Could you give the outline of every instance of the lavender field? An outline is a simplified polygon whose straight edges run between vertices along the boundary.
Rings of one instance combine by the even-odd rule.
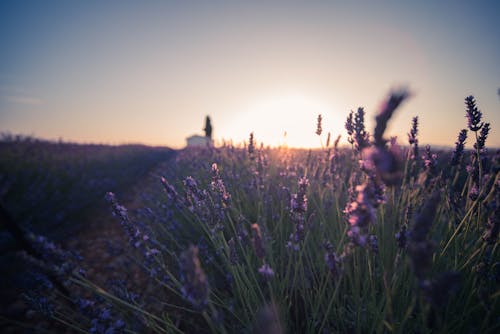
[[[154,185],[144,182],[133,208],[128,210],[120,180],[135,178],[159,163],[168,154],[163,150],[151,151],[144,148],[125,148],[112,159],[108,148],[91,149],[91,168],[82,160],[87,149],[81,145],[72,148],[76,158],[58,160],[58,154],[40,156],[44,163],[34,163],[43,173],[36,172],[24,158],[26,140],[11,144],[24,152],[2,165],[2,187],[14,187],[12,199],[2,193],[3,200],[24,231],[32,253],[21,249],[34,285],[20,293],[29,312],[52,321],[44,323],[2,315],[2,322],[10,332],[173,333],[495,333],[500,330],[500,264],[498,235],[500,228],[500,150],[488,147],[488,137],[493,128],[473,96],[465,98],[463,129],[456,135],[454,149],[440,151],[421,143],[418,115],[408,126],[408,138],[394,138],[385,130],[400,105],[412,102],[407,91],[392,92],[379,110],[373,113],[360,108],[345,116],[345,134],[350,145],[340,148],[338,140],[323,132],[322,116],[305,131],[316,131],[322,149],[304,150],[281,147],[269,148],[251,133],[245,144],[182,149],[150,176]],[[72,249],[63,249],[42,235],[52,235],[53,226],[69,219],[65,211],[85,210],[88,205],[102,205],[106,196],[107,206],[125,241],[118,247],[134,264],[121,270],[139,274],[101,282],[93,280],[83,259]],[[61,194],[59,182],[76,178],[80,180]],[[365,128],[365,118],[375,117],[374,129]],[[114,181],[101,175],[123,174]],[[91,192],[82,187],[98,182]],[[15,207],[25,197],[25,204]]]

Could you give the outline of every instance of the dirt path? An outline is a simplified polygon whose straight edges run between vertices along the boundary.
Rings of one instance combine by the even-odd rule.
[[[150,293],[152,288],[147,277],[130,256],[129,250],[128,239],[117,217],[113,217],[110,205],[104,204],[86,214],[85,222],[80,230],[69,237],[61,244],[63,248],[78,251],[83,258],[82,266],[86,271],[86,277],[91,281],[104,288],[109,280],[124,280],[127,284],[127,288],[139,294]],[[22,298],[18,297],[8,304],[1,313],[18,322],[17,326],[9,320],[0,319],[0,333],[40,333],[47,332],[51,333],[70,332],[30,311]],[[140,179],[131,187],[122,193],[115,194],[119,201],[130,211],[141,207],[141,194],[147,189],[151,189],[160,185],[159,177],[175,159],[175,153],[172,157],[156,166],[144,177]],[[20,327],[22,323],[26,324],[29,328]]]

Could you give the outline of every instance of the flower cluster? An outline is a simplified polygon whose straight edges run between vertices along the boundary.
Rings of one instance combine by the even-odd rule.
[[[373,178],[368,178],[366,182],[356,187],[357,194],[354,201],[350,202],[344,211],[347,220],[349,224],[349,229],[347,234],[351,242],[356,245],[363,247],[367,244],[368,236],[368,227],[376,221],[376,207],[384,200],[381,196],[380,192]]]
[[[309,180],[305,177],[300,177],[298,183],[298,192],[291,195],[290,208],[290,212],[292,220],[294,224],[294,233],[291,234],[288,241],[287,246],[293,248],[294,250],[298,250],[300,242],[304,240],[305,234],[305,229],[306,219],[305,215],[307,210],[307,198],[306,194],[309,184]]]
[[[120,218],[120,222],[125,232],[129,238],[129,242],[134,248],[138,250],[143,257],[143,268],[148,271],[148,274],[152,277],[157,277],[161,274],[160,280],[167,281],[165,273],[162,267],[158,265],[157,261],[154,259],[161,253],[159,248],[160,246],[157,240],[151,238],[149,233],[146,233],[146,228],[143,224],[133,221],[129,216],[126,208],[119,204],[114,193],[108,191],[106,198],[112,207],[114,215]]]

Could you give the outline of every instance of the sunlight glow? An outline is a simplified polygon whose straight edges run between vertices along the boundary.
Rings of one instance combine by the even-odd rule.
[[[220,131],[228,138],[232,138],[235,144],[248,140],[249,133],[253,131],[258,144],[263,142],[265,146],[270,146],[274,147],[285,146],[299,148],[318,148],[325,144],[327,133],[331,132],[332,140],[342,133],[342,117],[334,107],[317,99],[308,96],[297,94],[261,98],[250,104],[226,123],[221,126],[225,127]],[[317,117],[320,113],[323,118],[322,126],[323,132],[321,139],[315,134],[317,123]]]

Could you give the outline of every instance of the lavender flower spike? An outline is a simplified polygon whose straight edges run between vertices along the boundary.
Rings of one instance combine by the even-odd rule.
[[[342,272],[341,264],[341,257],[339,256],[335,253],[333,245],[328,241],[326,241],[323,245],[326,251],[324,256],[325,260],[326,263],[330,273],[332,275],[333,279],[338,279],[340,276]]]
[[[474,97],[473,96],[469,96],[465,98],[466,110],[466,117],[468,122],[468,126],[470,130],[475,132],[481,129],[483,125],[482,121],[481,123],[482,114],[478,109],[476,105],[476,101]]]
[[[465,141],[467,137],[467,131],[466,129],[462,129],[458,136],[457,142],[455,144],[455,149],[452,156],[451,163],[452,166],[455,166],[459,164],[461,159],[463,155],[465,145]]]
[[[249,137],[248,152],[251,158],[253,156],[255,149],[254,134],[255,133],[251,132]]]
[[[355,115],[354,122],[354,139],[356,150],[360,151],[369,146],[370,146],[369,138],[369,134],[365,131],[364,117],[365,113],[364,109],[360,107],[357,111]]]
[[[417,138],[418,132],[418,116],[414,116],[412,120],[412,126],[409,133],[408,134],[408,140],[409,144],[413,146],[413,151],[411,155],[411,159],[414,160],[418,157],[419,148],[418,147],[418,136]]]
[[[375,145],[380,147],[384,146],[386,141],[383,139],[383,135],[386,129],[388,121],[401,103],[411,95],[406,89],[402,89],[391,93],[387,101],[383,105],[376,117],[376,126],[374,131],[374,135]]]
[[[410,129],[410,133],[408,133],[408,140],[410,145],[412,145],[418,142],[417,133],[418,135],[418,116],[416,116],[412,118],[412,128]]]
[[[348,136],[348,139],[347,139],[350,144],[353,144],[354,142],[352,136],[354,132],[353,113],[352,109],[348,116],[345,123],[345,128],[347,132]]]
[[[317,128],[315,133],[319,136],[321,135],[322,131],[322,116],[320,113],[317,118]]]
[[[267,280],[269,280],[274,276],[274,272],[272,268],[266,263],[264,263],[258,270],[261,275]]]
[[[490,123],[484,123],[483,127],[481,129],[480,134],[477,140],[477,143],[474,144],[474,148],[476,149],[483,150],[485,147],[485,143],[489,133],[490,129]]]

